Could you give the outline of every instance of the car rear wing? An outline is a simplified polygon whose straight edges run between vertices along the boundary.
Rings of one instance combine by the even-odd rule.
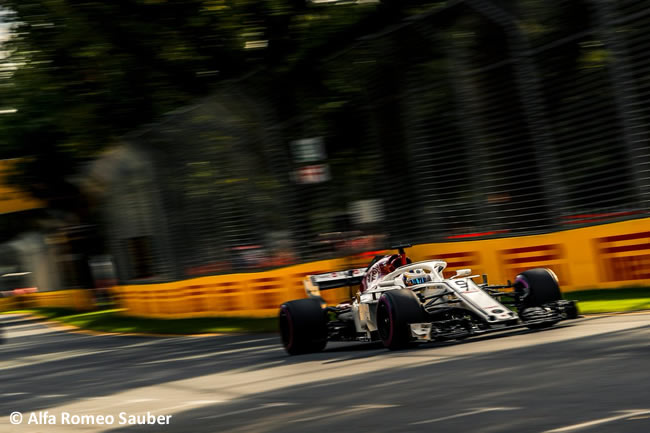
[[[356,268],[346,270],[326,273],[308,276],[308,277],[304,282],[305,289],[308,296],[320,296],[320,290],[327,290],[341,287],[359,285],[366,273],[366,268]]]

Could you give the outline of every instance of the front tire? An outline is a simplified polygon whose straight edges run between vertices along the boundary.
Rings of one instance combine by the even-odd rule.
[[[322,351],[325,347],[327,343],[327,316],[325,311],[321,306],[320,300],[316,299],[306,298],[287,302],[281,305],[279,315],[279,325],[282,342],[285,349],[290,355],[294,355],[318,352]]]
[[[518,308],[520,315],[524,315],[526,309],[536,309],[542,313],[541,307],[545,304],[561,300],[562,297],[557,277],[554,272],[546,268],[535,268],[523,272],[516,277],[514,285],[515,290],[520,300]],[[543,329],[554,325],[558,320],[551,320],[543,322],[529,325],[529,329]]]
[[[514,286],[521,299],[521,304],[524,308],[533,307],[539,307],[544,304],[562,299],[561,293],[558,280],[554,272],[546,268],[537,268],[525,271],[518,275],[515,280]]]
[[[420,302],[416,296],[411,290],[405,289],[399,290],[393,290],[383,293],[378,302],[377,309],[377,326],[380,337],[385,347],[391,350],[397,350],[405,348],[410,344],[412,340],[409,323],[421,323],[426,321],[426,314]]]

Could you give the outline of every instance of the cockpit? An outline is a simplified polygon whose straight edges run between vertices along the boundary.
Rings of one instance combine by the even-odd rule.
[[[424,284],[443,281],[444,278],[442,273],[446,266],[446,263],[442,261],[425,261],[410,264],[395,271],[385,277],[384,281],[393,281],[399,285],[405,287],[411,287]]]

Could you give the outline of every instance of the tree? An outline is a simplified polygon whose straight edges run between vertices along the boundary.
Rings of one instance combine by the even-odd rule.
[[[7,54],[0,69],[0,98],[3,106],[17,109],[15,114],[0,116],[0,158],[24,157],[17,182],[56,207],[64,196],[74,201],[75,192],[68,180],[83,162],[92,159],[126,132],[159,118],[162,114],[191,102],[221,80],[236,77],[257,68],[269,68],[281,86],[291,84],[292,70],[301,70],[326,54],[350,43],[359,36],[400,18],[402,9],[394,4],[324,7],[301,0],[147,0],[94,1],[65,0],[4,0],[5,20],[12,24],[12,38],[4,45]]]

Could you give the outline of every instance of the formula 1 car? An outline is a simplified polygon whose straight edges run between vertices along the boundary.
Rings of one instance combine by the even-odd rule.
[[[398,245],[398,254],[376,257],[368,267],[310,276],[304,281],[308,298],[289,301],[280,306],[279,323],[282,342],[287,352],[292,355],[321,351],[329,341],[382,341],[385,347],[392,350],[402,349],[414,343],[452,339],[461,339],[489,332],[521,327],[536,329],[550,327],[560,321],[577,317],[579,311],[574,301],[563,300],[556,275],[550,269],[540,268],[527,270],[516,276],[514,283],[503,285],[489,285],[485,274],[481,283],[475,283],[470,269],[459,269],[453,277],[445,278],[442,273],[447,265],[443,260],[431,260],[412,263],[403,250],[411,245]],[[359,290],[351,301],[328,307],[320,296],[320,291],[339,287],[359,285]]]

